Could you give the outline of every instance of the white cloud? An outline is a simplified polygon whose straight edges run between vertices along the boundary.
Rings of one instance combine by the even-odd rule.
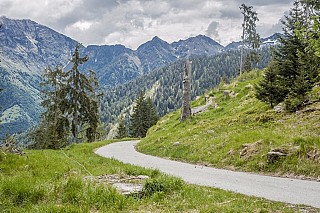
[[[146,42],[156,35],[169,42],[186,38],[192,35],[205,34],[220,42],[225,45],[231,41],[240,39],[242,18],[239,8],[242,1],[238,0],[230,0],[226,1],[220,0],[122,0],[68,0],[57,0],[53,1],[47,0],[0,0],[0,15],[4,15],[10,18],[27,18],[48,26],[75,39],[84,44],[111,44],[120,43],[132,48],[137,48],[139,44]],[[277,24],[284,12],[289,10],[294,0],[272,0],[268,1],[254,0],[248,0],[243,3],[252,5],[257,12],[260,19],[258,25],[258,29],[262,36],[267,36],[267,34],[279,28]]]

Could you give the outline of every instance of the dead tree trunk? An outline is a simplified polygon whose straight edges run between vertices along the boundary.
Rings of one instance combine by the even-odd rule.
[[[187,59],[184,64],[184,68],[183,85],[183,91],[182,106],[181,121],[183,121],[187,119],[187,118],[191,116],[191,108],[190,104],[191,100],[191,62]]]

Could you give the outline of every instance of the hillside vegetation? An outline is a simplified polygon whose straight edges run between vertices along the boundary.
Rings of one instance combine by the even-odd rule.
[[[105,90],[101,103],[101,120],[106,123],[112,122],[116,122],[119,115],[122,113],[128,114],[130,106],[138,96],[141,90],[146,91],[153,100],[159,116],[162,116],[177,109],[181,106],[180,100],[182,96],[182,77],[184,60],[180,60],[169,65],[152,71],[145,75],[139,77],[134,80],[118,86]],[[239,63],[240,51],[236,50],[231,50],[212,56],[191,57],[192,62],[192,79],[193,83],[192,90],[192,97],[203,94],[205,91],[218,85],[221,79],[231,79],[238,75],[239,69]],[[269,63],[271,59],[271,51],[270,47],[263,47],[259,52],[261,59],[257,67],[261,69],[265,68]]]
[[[76,144],[70,146],[62,150],[28,150],[26,154],[21,156],[5,153],[0,150],[0,212],[69,212],[176,212],[287,212],[306,211],[316,212],[313,208],[285,204],[228,192],[218,189],[188,185],[179,179],[163,175],[158,170],[149,170],[121,163],[113,159],[104,158],[94,154],[93,150],[107,144],[112,141]],[[123,195],[117,192],[115,188],[107,184],[101,184],[84,180],[85,176],[104,176],[102,175],[114,174],[124,177],[128,175],[146,175],[150,177],[144,184],[142,193],[138,195]]]
[[[197,114],[184,122],[180,122],[180,110],[176,111],[165,116],[154,126],[150,129],[146,137],[138,145],[138,150],[145,153],[193,163],[234,170],[264,173],[293,177],[298,176],[302,178],[307,177],[320,180],[320,121],[320,105],[317,101],[320,93],[320,88],[316,86],[308,95],[311,104],[301,110],[294,113],[278,112],[256,99],[254,85],[263,78],[260,70],[246,73],[229,84],[221,84],[206,95],[213,97],[217,107],[212,107],[201,114]],[[268,162],[266,154],[270,151],[284,152],[287,156],[272,163]],[[193,106],[205,104],[204,97],[200,97],[197,101],[193,102]]]

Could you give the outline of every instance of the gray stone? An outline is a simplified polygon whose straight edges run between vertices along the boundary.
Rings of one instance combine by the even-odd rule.
[[[124,195],[137,194],[141,193],[143,189],[143,184],[127,183],[123,183],[119,182],[121,183],[114,183],[113,186],[116,187],[117,191]]]
[[[281,152],[271,151],[267,153],[267,160],[269,164],[272,164],[279,160],[283,157],[285,157],[288,155],[286,154]]]
[[[284,107],[282,103],[278,104],[278,105],[274,107],[275,112],[279,113],[284,111]]]
[[[176,146],[180,145],[180,144],[179,140],[178,142],[174,142],[173,145]]]

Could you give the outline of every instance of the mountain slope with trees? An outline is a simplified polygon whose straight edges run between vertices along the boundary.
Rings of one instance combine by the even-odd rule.
[[[147,96],[151,98],[160,117],[181,107],[182,87],[182,73],[184,60],[181,60],[163,68],[155,70],[144,76],[139,77],[134,80],[118,86],[105,90],[101,103],[102,121],[106,123],[115,122],[117,121],[120,114],[125,114],[128,120],[130,107],[139,94],[140,90],[145,91]],[[239,74],[239,66],[240,50],[231,50],[209,57],[194,57],[190,59],[192,62],[192,98],[202,94],[209,89],[219,84],[221,80],[227,81]],[[264,47],[258,51],[261,56],[261,60],[258,65],[259,69],[267,66],[271,58],[271,52],[270,47]]]
[[[43,109],[40,104],[41,102],[40,89],[41,75],[48,66],[52,67],[61,66],[69,70],[71,55],[75,47],[78,42],[47,27],[30,20],[17,20],[1,17],[0,40],[0,87],[4,91],[0,94],[1,112],[1,138],[5,134],[20,133],[39,122],[39,117]],[[80,51],[81,55],[88,55],[89,59],[87,63],[83,64],[83,70],[94,70],[101,86],[112,87],[129,81],[146,74],[154,69],[162,67],[176,61],[183,56],[189,51],[194,55],[215,55],[223,50],[222,46],[206,36],[197,36],[186,40],[183,40],[170,44],[156,37],[142,45],[136,50],[132,50],[121,45],[90,45]]]
[[[31,126],[36,124],[39,120],[39,116],[42,111],[40,104],[41,100],[40,93],[40,88],[41,74],[46,66],[54,67],[57,65],[66,64],[71,55],[72,50],[75,46],[77,42],[68,37],[58,33],[49,28],[29,20],[14,20],[4,17],[0,17],[0,21],[2,25],[0,29],[0,87],[4,90],[0,93],[1,113],[2,118],[0,138],[6,134],[18,133],[24,131]]]

